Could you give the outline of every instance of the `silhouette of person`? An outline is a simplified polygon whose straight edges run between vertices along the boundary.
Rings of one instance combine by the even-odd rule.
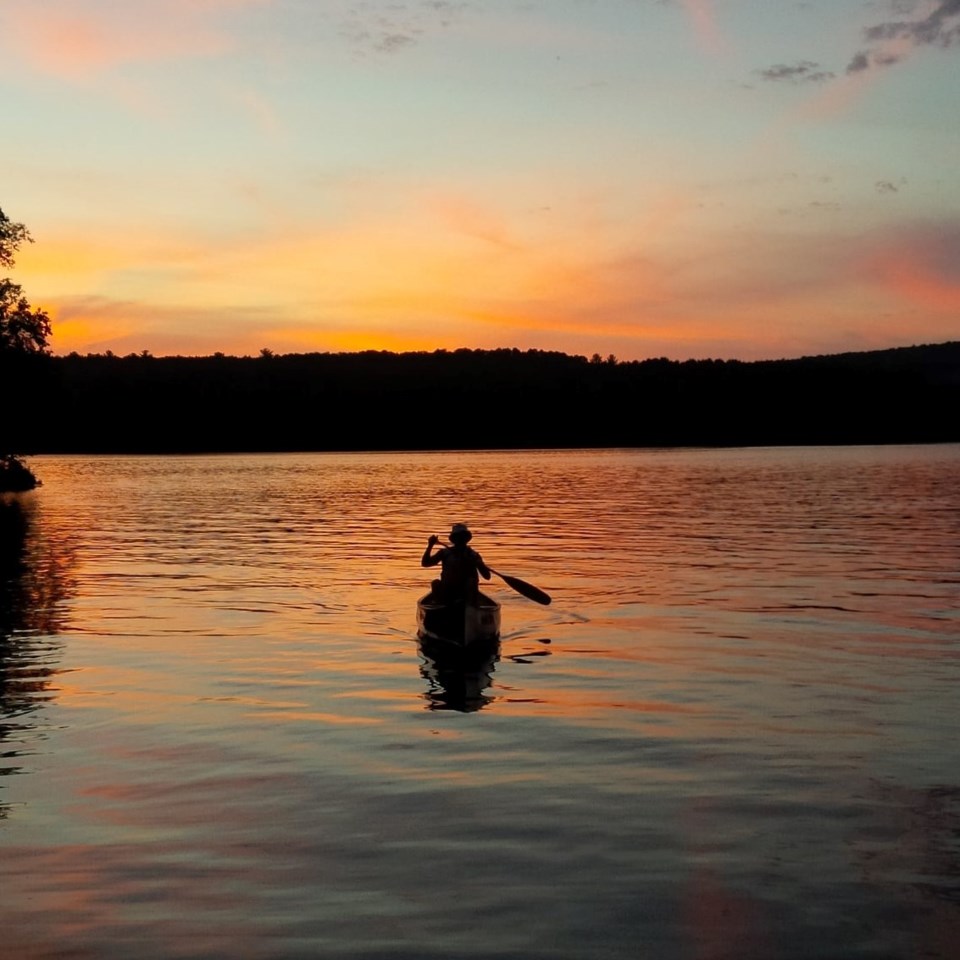
[[[443,602],[451,602],[475,600],[479,587],[479,575],[489,581],[491,573],[479,553],[467,545],[473,536],[466,524],[457,523],[452,526],[449,538],[451,545],[443,547],[433,554],[432,549],[439,541],[439,537],[431,535],[421,561],[423,568],[442,564],[440,580],[433,580],[432,591],[434,598]]]

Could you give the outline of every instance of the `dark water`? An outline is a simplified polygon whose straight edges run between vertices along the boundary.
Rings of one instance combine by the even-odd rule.
[[[954,958],[960,937],[960,446],[937,447],[148,458],[36,458],[42,489],[0,505],[0,957],[63,958]],[[418,566],[427,536],[466,519],[487,562],[550,591],[555,603],[540,608],[498,582],[489,589],[503,604],[504,638],[495,658],[460,670],[421,657],[415,638],[415,602],[432,575]]]

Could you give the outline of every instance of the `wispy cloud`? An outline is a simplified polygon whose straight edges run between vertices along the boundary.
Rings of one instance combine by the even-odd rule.
[[[854,55],[847,67],[847,73],[857,73],[876,68],[889,66],[902,60],[918,47],[931,46],[943,48],[960,47],[960,0],[931,0],[916,6],[916,14],[913,18],[887,21],[864,29],[864,37],[868,46]]]
[[[918,224],[901,228],[894,233],[884,236],[877,244],[875,252],[866,262],[866,268],[873,281],[909,303],[934,311],[947,320],[946,333],[960,308],[960,221],[948,221]]]
[[[277,8],[277,20],[281,19],[283,0],[140,0],[124,3],[96,0],[4,0],[0,7],[0,36],[11,52],[34,70],[73,81],[94,77],[129,64],[155,63],[190,58],[210,58],[231,54],[250,43],[249,34],[244,40],[244,24],[237,14],[258,8]],[[359,56],[397,54],[459,22],[473,4],[464,0],[411,0],[397,3],[390,0],[326,0],[321,4],[304,4],[295,17],[303,26],[301,37],[320,36],[338,39]]]
[[[902,187],[906,185],[906,179],[901,177],[896,181],[885,179],[876,181],[875,186],[876,192],[882,194],[894,194],[899,192]]]
[[[690,19],[699,42],[704,48],[713,53],[725,53],[729,48],[729,42],[721,30],[718,22],[714,0],[678,0]]]
[[[422,0],[412,3],[367,1],[351,3],[339,15],[339,32],[358,55],[396,54],[414,46],[433,33],[451,27],[473,4],[459,0]]]
[[[502,247],[497,212],[467,198],[427,198],[423,218],[441,228],[433,238],[398,232],[387,224],[370,224],[366,229],[237,242],[214,255],[135,237],[96,258],[101,272],[109,281],[87,296],[71,293],[78,285],[63,283],[59,293],[41,298],[54,320],[54,350],[174,353],[256,353],[262,346],[281,351],[381,348],[400,349],[516,344],[632,356],[763,356],[824,350],[848,329],[862,331],[864,349],[904,332],[929,342],[951,336],[960,299],[960,223],[947,220],[842,234],[834,225],[808,234],[761,230],[718,242],[705,240],[680,251],[650,251],[643,245],[618,251],[573,241],[546,250],[537,245]],[[159,259],[163,261],[142,286],[125,282]],[[85,262],[70,263],[63,250],[60,269],[82,276]],[[872,302],[878,316],[862,324],[863,301]],[[277,290],[296,291],[296,301],[277,302]],[[388,264],[388,273],[371,272],[370,263]],[[77,257],[91,256],[77,237]],[[30,281],[31,289],[41,289],[39,272]],[[800,324],[797,315],[820,319]],[[825,340],[824,322],[835,328]],[[466,228],[468,244],[456,240]]]
[[[235,43],[224,21],[225,15],[243,8],[269,4],[272,0],[139,0],[134,4],[110,4],[86,2],[82,0],[49,0],[41,5],[23,0],[8,0],[0,10],[0,24],[10,49],[35,70],[73,80],[102,73],[130,63],[164,61],[184,58],[217,56],[229,51]]]
[[[293,348],[276,336],[276,310],[269,307],[250,308],[224,307],[171,307],[134,299],[123,300],[100,295],[55,297],[43,303],[52,318],[54,350],[61,355],[74,351],[82,353],[112,351],[120,355],[148,350],[157,355],[209,355],[226,349],[233,354],[255,355],[263,346]],[[301,340],[299,346],[303,350],[305,341]]]
[[[815,62],[807,60],[801,60],[791,64],[779,64],[754,72],[762,79],[766,81],[797,84],[810,82],[819,83],[835,78],[835,73],[823,69]]]
[[[799,108],[798,115],[806,119],[834,118],[850,109],[879,78],[878,70],[901,62],[921,47],[960,48],[960,0],[893,0],[890,7],[901,15],[902,19],[886,21],[864,28],[863,35],[868,44],[852,56],[845,70],[838,75],[814,61],[805,59],[757,70],[753,73],[766,82],[785,84],[822,84],[823,88]]]

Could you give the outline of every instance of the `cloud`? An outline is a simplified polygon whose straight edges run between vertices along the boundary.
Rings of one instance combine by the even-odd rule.
[[[956,311],[960,310],[960,220],[947,220],[940,222],[914,224],[879,237],[872,255],[866,261],[866,271],[876,283],[909,303],[943,317],[949,325],[955,322]]]
[[[135,4],[111,4],[65,0],[51,0],[42,5],[15,0],[4,5],[0,17],[0,27],[10,49],[36,71],[74,80],[106,72],[129,63],[168,61],[188,57],[217,56],[229,51],[234,44],[230,32],[219,20],[221,14],[265,4],[271,0],[140,0]]]
[[[943,47],[949,47],[960,41],[960,0],[941,0],[929,14],[921,20],[888,22],[868,28],[865,32],[866,39],[873,42],[886,40],[907,39],[921,45],[935,45]]]
[[[870,46],[854,55],[847,67],[847,74],[853,74],[876,68],[889,66],[901,61],[918,47],[931,46],[943,48],[960,47],[960,0],[930,0],[917,6],[919,15],[914,18],[883,22],[864,29],[864,37]]]
[[[862,31],[870,46],[855,53],[840,77],[821,70],[813,61],[802,60],[793,65],[787,64],[776,65],[758,73],[765,81],[798,83],[806,81],[832,80],[800,107],[798,116],[807,119],[831,118],[848,110],[878,78],[877,70],[902,62],[923,46],[960,47],[960,0],[894,0],[893,8],[903,15],[903,19],[876,24]]]
[[[428,202],[440,222],[451,234],[471,237],[484,243],[509,250],[518,249],[520,244],[511,234],[510,228],[504,217],[483,204],[464,196],[451,193],[439,194]]]
[[[128,65],[161,63],[191,58],[214,58],[232,54],[250,42],[242,12],[280,7],[280,0],[101,0],[4,0],[0,5],[0,46],[37,72],[74,81],[96,77]],[[301,27],[300,38],[329,34],[348,44],[356,55],[395,55],[420,43],[424,38],[455,25],[473,4],[454,0],[422,0],[404,3],[388,0],[324,0],[324,4],[299,4],[296,18]],[[282,18],[279,10],[273,22]]]
[[[714,0],[677,0],[686,12],[692,24],[699,43],[707,50],[713,53],[724,53],[729,48],[729,43],[721,31],[717,20]]]
[[[953,336],[960,299],[960,221],[920,222],[864,233],[831,228],[812,232],[762,231],[709,240],[673,253],[638,247],[616,251],[575,244],[559,249],[503,249],[482,234],[503,229],[479,202],[453,197],[427,204],[426,219],[445,227],[431,243],[376,228],[309,238],[276,247],[270,241],[223,251],[223,258],[192,263],[178,281],[175,269],[141,287],[117,291],[116,270],[99,294],[44,296],[54,322],[53,349],[58,353],[95,351],[209,354],[218,351],[255,355],[265,345],[276,351],[490,347],[512,344],[583,353],[612,353],[625,358],[648,355],[757,357],[830,351],[849,345],[845,337],[861,337],[861,348],[907,339],[932,342]],[[450,229],[468,231],[469,244],[457,254]],[[173,295],[160,302],[155,291],[174,284]],[[277,300],[277,291],[294,287],[295,299]],[[478,256],[477,238],[489,247],[491,256]],[[387,274],[371,270],[371,263],[388,265]],[[249,276],[263,273],[262,289]]]
[[[898,193],[901,187],[906,185],[906,179],[901,177],[898,181],[884,180],[880,180],[875,183],[875,189],[877,193],[884,194]]]
[[[809,82],[820,83],[834,78],[835,74],[829,71],[820,69],[819,64],[808,60],[803,60],[790,64],[778,64],[765,69],[754,71],[764,80],[774,82],[786,82],[795,84]]]
[[[80,295],[49,298],[43,305],[51,315],[53,331],[52,346],[56,354],[112,351],[120,355],[148,350],[157,355],[209,355],[227,348],[231,353],[255,355],[263,345],[277,346],[277,340],[272,334],[278,325],[276,308],[268,305],[254,308],[232,306],[204,307],[168,306],[135,299],[120,299],[102,295]]]
[[[416,45],[431,33],[451,27],[472,4],[450,0],[422,0],[418,3],[378,2],[350,3],[348,10],[339,13],[339,33],[351,46],[356,54],[397,54]]]

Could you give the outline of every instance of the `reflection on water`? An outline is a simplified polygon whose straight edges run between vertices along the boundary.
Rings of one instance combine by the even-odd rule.
[[[36,493],[10,495],[0,493],[0,753],[0,776],[22,772],[23,758],[31,754],[38,735],[38,724],[32,715],[54,697],[62,633],[65,627],[63,602],[68,591],[70,558],[65,550],[45,538],[40,529]],[[0,818],[8,815],[8,806],[0,794]]]
[[[465,649],[442,641],[419,640],[419,649],[422,660],[421,673],[430,686],[425,696],[429,710],[455,710],[463,712],[476,712],[494,701],[494,697],[486,693],[491,684],[497,662],[500,658],[500,643],[479,643]]]
[[[461,712],[475,712],[500,700],[516,704],[522,700],[508,685],[502,683],[496,692],[491,691],[496,667],[502,656],[512,664],[533,664],[540,658],[550,656],[550,650],[534,648],[533,644],[550,645],[550,638],[530,638],[526,643],[526,652],[503,655],[501,643],[481,644],[464,650],[441,642],[418,640],[418,647],[421,659],[421,674],[429,686],[424,696],[427,710],[455,710]]]
[[[216,457],[37,458],[43,488],[1,513],[2,767],[22,775],[3,777],[0,872],[5,950],[19,959],[113,960],[185,957],[566,960],[574,958],[952,960],[960,931],[960,447],[562,452]],[[554,604],[542,608],[494,582],[503,617],[500,645],[467,662],[417,645],[414,607],[430,576],[418,564],[427,536],[457,519],[471,522],[477,548],[494,567],[547,589]]]

